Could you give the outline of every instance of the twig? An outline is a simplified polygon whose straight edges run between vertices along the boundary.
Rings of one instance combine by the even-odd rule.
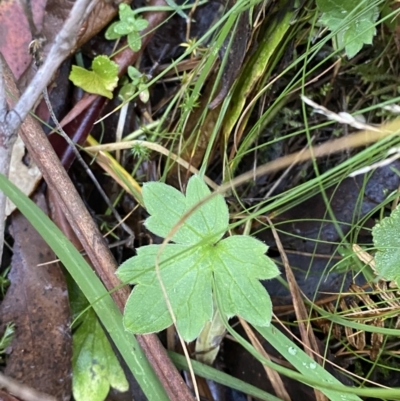
[[[19,399],[27,401],[56,401],[55,398],[45,394],[39,392],[34,389],[27,386],[22,383],[15,380],[0,373],[0,387],[5,389],[12,394],[18,397]]]
[[[306,326],[305,322],[307,319],[307,309],[301,296],[301,292],[290,265],[285,251],[279,236],[270,218],[267,216],[266,218],[270,226],[284,266],[289,287],[293,300],[293,304],[298,325],[302,341],[302,343],[306,345],[305,350],[309,357],[315,360],[322,365],[323,361],[322,357],[313,357],[319,353],[318,345],[313,331],[309,329],[308,325]],[[314,389],[315,397],[317,401],[328,401],[325,395],[317,389]]]
[[[267,365],[263,364],[263,368],[274,390],[276,395],[282,400],[287,401],[291,401],[291,397],[286,389],[282,379],[279,373]],[[245,320],[238,316],[240,323],[244,329],[250,341],[255,349],[267,360],[271,361],[271,357],[263,346],[251,327]]]
[[[6,88],[10,80],[12,80],[12,74],[7,65],[2,55],[0,53],[0,173],[7,177],[8,177],[13,146],[17,137],[16,132],[10,130],[7,124],[5,123],[7,118],[8,112],[6,93]],[[0,191],[0,261],[2,257],[4,244],[5,219],[6,203],[7,199],[4,193]]]

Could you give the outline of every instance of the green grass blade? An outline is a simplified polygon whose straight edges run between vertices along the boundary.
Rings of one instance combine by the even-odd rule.
[[[237,390],[261,400],[270,401],[281,401],[281,399],[243,381],[207,365],[201,363],[195,360],[191,360],[192,367],[196,375],[202,377],[231,388]],[[180,369],[188,370],[188,366],[186,358],[182,355],[172,352],[168,352],[169,356],[176,366]]]
[[[0,188],[13,202],[34,227],[59,258],[78,285],[94,309],[143,391],[150,401],[169,401],[165,391],[155,374],[134,336],[128,333],[123,326],[122,315],[104,286],[94,272],[81,255],[52,221],[25,195],[3,175],[0,175]]]
[[[264,357],[247,341],[238,334],[229,324],[225,316],[221,315],[228,331],[245,349],[263,364],[286,376],[320,390],[323,393],[332,401],[362,401],[356,394],[362,393],[364,389],[348,387],[344,385],[322,367],[315,362],[302,350],[274,326],[266,327],[255,327],[273,347],[295,367],[299,372],[284,367],[269,360]],[[218,307],[220,307],[222,294],[216,293],[216,300]]]
[[[353,400],[362,401],[357,395],[347,393],[344,385],[320,365],[312,360],[303,350],[296,345],[278,329],[272,326],[268,327],[255,327],[271,345],[283,356],[301,373],[308,378],[317,379],[320,384],[331,384],[342,385],[343,389],[339,391],[319,387],[314,384],[313,387],[317,388],[331,400],[334,401]]]

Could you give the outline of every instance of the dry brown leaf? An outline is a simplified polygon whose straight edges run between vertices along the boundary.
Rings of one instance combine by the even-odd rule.
[[[10,163],[9,178],[22,192],[28,196],[31,195],[41,179],[41,173],[36,165],[26,154],[26,149],[19,135],[14,145]],[[11,110],[15,105],[16,99],[18,99],[20,94],[16,86],[12,72],[3,61],[3,78],[4,78],[7,91],[7,105]],[[20,130],[24,131],[29,130],[33,131],[42,129],[37,121],[29,114],[22,124]],[[14,204],[7,198],[6,211],[6,216],[10,215],[16,208]],[[0,4],[0,13],[1,11],[1,2]]]
[[[72,354],[70,324],[70,313],[67,289],[65,279],[60,267],[57,263],[39,266],[39,265],[56,259],[54,254],[36,231],[21,213],[12,217],[12,228],[14,239],[14,252],[11,271],[9,276],[11,284],[0,307],[0,321],[2,327],[9,322],[15,322],[15,336],[11,346],[11,352],[7,360],[5,374],[10,377],[37,390],[51,395],[60,400],[69,400],[71,395],[71,360]],[[36,203],[45,211],[46,207],[43,195],[39,194],[35,196]]]

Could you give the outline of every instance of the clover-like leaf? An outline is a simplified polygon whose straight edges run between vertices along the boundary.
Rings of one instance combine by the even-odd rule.
[[[133,82],[138,83],[140,78],[144,75],[139,71],[139,70],[132,66],[128,66],[128,70],[127,71],[128,75],[131,79]]]
[[[376,270],[380,277],[386,280],[394,280],[399,281],[400,277],[400,206],[398,206],[391,214],[390,216],[383,219],[373,227],[372,231],[374,244],[377,250],[375,257]]]
[[[118,65],[106,56],[98,56],[93,60],[92,67],[92,72],[78,66],[73,66],[69,78],[76,86],[80,87],[89,93],[97,94],[112,99],[112,91],[116,88],[118,81]]]
[[[105,33],[105,38],[108,40],[115,40],[120,38],[121,36],[121,35],[117,33],[115,29],[118,25],[120,21],[115,21],[117,22],[113,22],[108,28]]]
[[[357,54],[362,48],[364,44],[372,44],[373,37],[376,33],[375,22],[379,15],[379,10],[377,6],[364,8],[360,4],[360,0],[317,0],[317,6],[323,13],[320,22],[332,31],[337,33],[339,45],[345,47],[347,56],[351,58]],[[350,15],[353,10],[356,10],[357,15]],[[347,20],[345,18],[349,16]]]
[[[128,43],[129,47],[134,51],[140,50],[141,46],[141,41],[140,32],[148,26],[148,21],[142,18],[137,16],[130,6],[122,2],[119,6],[119,15],[120,21],[115,22],[110,25],[105,34],[106,39],[110,40],[114,40],[122,37],[123,36],[127,35]]]
[[[160,244],[140,247],[137,255],[123,263],[116,273],[122,281],[136,284],[128,300],[124,315],[125,328],[135,333],[159,332],[173,323],[159,280],[159,276],[167,293],[168,300],[177,320],[177,328],[185,341],[191,341],[197,337],[207,321],[211,320],[213,313],[213,292],[218,298],[222,313],[229,317],[239,315],[254,325],[265,326],[270,325],[272,305],[268,294],[258,280],[274,278],[279,272],[273,261],[266,256],[267,246],[261,242],[249,236],[234,236],[221,240],[228,228],[229,212],[223,197],[219,195],[209,198],[210,191],[201,178],[196,175],[189,180],[185,196],[174,188],[162,183],[148,183],[143,186],[143,199],[150,216],[145,223],[148,229],[158,236],[166,237],[178,221],[182,223],[172,237],[175,244],[169,243],[161,251]],[[181,216],[193,209],[192,213],[184,220]],[[159,262],[157,275],[156,264],[157,257]]]
[[[134,25],[132,24],[130,24],[124,21],[120,21],[115,24],[113,28],[114,32],[120,36],[128,35],[130,33],[134,30]]]
[[[141,38],[139,32],[135,31],[131,32],[127,35],[128,45],[134,52],[139,51],[141,47]]]

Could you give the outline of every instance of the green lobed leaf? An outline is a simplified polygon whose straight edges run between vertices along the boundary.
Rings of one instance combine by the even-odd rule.
[[[165,184],[153,182],[144,184],[143,189],[143,199],[147,210],[151,216],[147,219],[145,224],[148,229],[155,234],[161,237],[166,237],[174,226],[180,219],[182,215],[193,207],[202,199],[209,195],[210,191],[202,179],[197,176],[193,176],[189,181],[186,193],[186,197],[174,188]],[[174,242],[182,244],[196,244],[201,241],[205,240],[209,243],[214,243],[220,239],[228,229],[229,217],[229,212],[224,199],[221,195],[217,195],[206,203],[197,208],[195,212],[186,220],[172,238]]]
[[[280,272],[273,261],[264,254],[267,250],[267,246],[254,238],[247,236],[232,236],[223,240],[216,245],[215,255],[213,259],[214,266],[215,288],[222,293],[222,312],[229,318],[235,315],[242,317],[250,323],[256,325],[264,326],[269,325],[271,320],[272,306],[269,296],[267,292],[258,280],[263,279],[270,279],[276,277]]]
[[[80,87],[89,93],[97,94],[112,99],[112,91],[116,88],[118,81],[118,65],[106,56],[98,56],[93,60],[92,67],[92,72],[78,66],[73,66],[69,78],[76,86]]]
[[[205,259],[201,248],[190,248],[186,246],[174,244],[168,244],[160,257],[160,271],[163,283],[167,290],[171,304],[178,322],[178,328],[183,337],[189,341],[197,337],[205,322],[211,319],[212,315],[211,271],[207,257]],[[160,248],[160,245],[150,245],[138,248],[138,255],[124,262],[118,270],[117,275],[122,281],[139,284],[133,290],[128,300],[125,311],[124,322],[127,329],[136,333],[158,332],[168,327],[173,323],[162,293],[162,289],[155,273],[155,261]]]
[[[398,206],[391,214],[390,216],[383,219],[373,227],[372,231],[374,244],[377,249],[375,256],[376,269],[379,276],[380,276],[386,280],[398,280],[400,277],[400,206]]]
[[[372,44],[373,37],[376,33],[375,22],[379,15],[379,10],[377,6],[364,9],[364,8],[358,7],[361,1],[357,0],[317,0],[317,6],[323,13],[320,22],[332,31],[336,33],[340,47],[345,47],[346,53],[349,58],[354,57],[362,48],[364,44]],[[357,7],[356,14],[350,15]]]
[[[129,298],[125,309],[124,320],[125,327],[132,332],[141,334],[160,331],[171,325],[172,321],[156,270],[156,260],[159,255],[159,273],[177,322],[177,328],[185,341],[191,341],[197,337],[207,321],[211,320],[213,313],[213,291],[218,293],[223,299],[221,312],[228,317],[239,315],[253,324],[266,326],[270,323],[272,307],[269,295],[258,280],[272,278],[279,274],[277,267],[265,254],[267,246],[260,241],[248,236],[233,236],[218,242],[228,228],[229,213],[223,197],[217,195],[198,207],[192,215],[186,220],[172,238],[178,244],[167,244],[160,253],[160,245],[143,246],[137,250],[137,255],[123,263],[117,271],[118,277],[124,282],[136,284]],[[166,236],[183,214],[211,193],[200,177],[194,176],[188,182],[186,197],[174,188],[162,183],[146,183],[143,188],[143,199],[150,216],[145,223],[148,229],[157,235]]]
[[[139,78],[143,75],[139,70],[132,66],[129,66],[127,71],[128,75],[131,79],[132,81],[137,82],[135,81]]]
[[[149,23],[148,22],[147,20],[142,18],[137,18],[136,16],[135,23],[135,27],[138,32],[139,32],[147,28]]]
[[[147,103],[149,99],[150,95],[149,91],[146,85],[139,85],[139,88],[138,88],[140,91],[139,96],[140,100],[144,103]]]
[[[100,324],[93,310],[91,308],[85,315],[81,325],[76,330],[73,337],[73,393],[75,401],[103,401],[106,397],[111,387],[123,392],[128,390],[129,386],[124,373]]]

